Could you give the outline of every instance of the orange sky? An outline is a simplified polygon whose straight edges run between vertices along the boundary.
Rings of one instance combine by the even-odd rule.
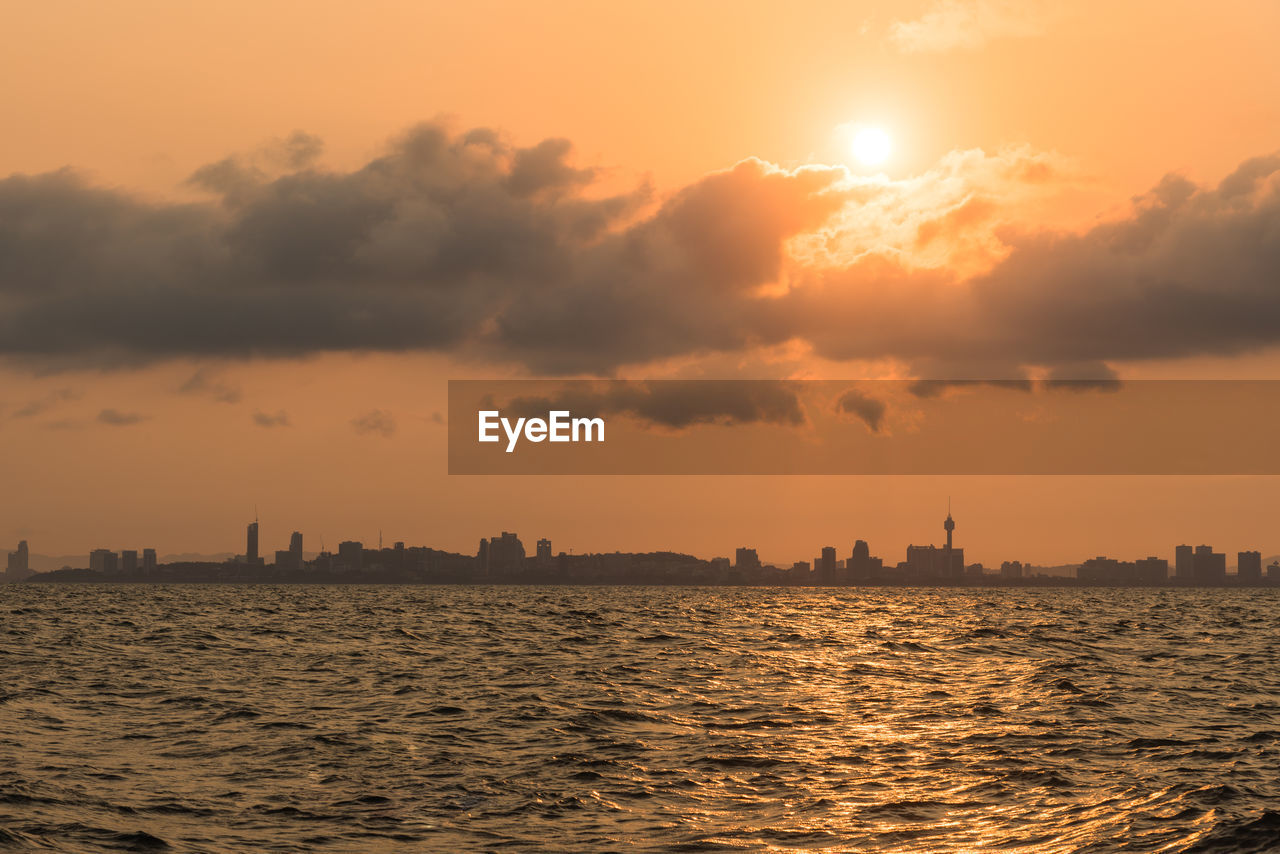
[[[847,123],[883,126],[895,139],[884,188],[828,225],[843,263],[864,251],[904,253],[906,267],[971,274],[991,270],[1010,250],[1002,229],[1084,231],[1098,222],[1129,216],[1129,202],[1172,172],[1211,187],[1247,159],[1280,149],[1280,65],[1273,59],[1280,9],[1275,3],[1024,3],[956,0],[939,3],[332,3],[58,3],[15,6],[0,33],[0,177],[73,168],[92,186],[163,200],[207,201],[212,195],[185,182],[196,169],[236,154],[271,170],[273,143],[301,130],[323,139],[322,169],[358,170],[413,124],[443,116],[456,131],[492,126],[519,148],[553,136],[572,141],[574,166],[602,168],[591,198],[652,182],[647,212],[710,174],[752,156],[789,170],[809,163],[843,166],[858,180],[876,171],[855,163],[838,128]],[[1278,553],[1276,478],[448,478],[441,414],[447,378],[511,374],[514,361],[457,352],[243,359],[188,355],[99,370],[107,361],[10,358],[0,366],[0,546],[25,536],[36,552],[55,554],[153,545],[163,551],[236,551],[255,503],[262,517],[264,549],[283,547],[290,529],[304,530],[309,544],[378,536],[467,551],[498,530],[551,536],[559,550],[674,548],[709,557],[754,544],[766,559],[790,562],[861,536],[890,561],[910,542],[936,541],[948,493],[971,559],[1064,562],[1106,552],[1123,557],[1168,553],[1183,540]],[[794,344],[688,354],[622,365],[628,376],[695,374],[822,376],[880,374],[894,365]],[[1186,359],[1109,359],[1124,376],[1280,376],[1273,350],[1255,346],[1244,353]],[[920,225],[977,197],[990,207],[928,247],[915,240]],[[816,249],[807,230],[793,243],[783,271]],[[353,421],[375,411],[387,414],[385,431],[353,429]],[[1026,163],[1048,163],[1049,180],[1019,178]]]

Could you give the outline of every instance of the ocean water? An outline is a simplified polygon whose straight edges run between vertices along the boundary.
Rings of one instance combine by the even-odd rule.
[[[0,586],[0,850],[249,852],[292,851],[806,851],[1280,851],[1280,600],[1275,591],[1075,589],[1030,590],[477,587]]]

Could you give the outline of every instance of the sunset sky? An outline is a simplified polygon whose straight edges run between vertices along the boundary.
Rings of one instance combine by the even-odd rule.
[[[39,554],[79,554],[98,547],[237,552],[256,506],[267,552],[303,530],[309,550],[347,539],[400,541],[473,553],[479,538],[510,529],[573,551],[674,549],[712,558],[745,544],[784,564],[863,537],[891,564],[910,543],[939,542],[949,497],[968,560],[1061,563],[1095,556],[1170,556],[1179,542],[1280,553],[1280,477],[483,477],[446,474],[446,396],[448,379],[559,376],[650,378],[1280,378],[1280,6],[1268,0],[1206,4],[936,0],[896,3],[239,3],[44,3],[13,6],[0,36],[0,551],[24,537]]]

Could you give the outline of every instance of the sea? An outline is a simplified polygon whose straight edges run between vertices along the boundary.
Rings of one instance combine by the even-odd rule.
[[[703,588],[661,587],[63,585],[12,584],[0,587],[0,850],[230,852],[1175,852],[1280,850],[1280,591],[1255,589]]]

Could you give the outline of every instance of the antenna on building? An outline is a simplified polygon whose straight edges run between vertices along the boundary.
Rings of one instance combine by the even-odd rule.
[[[382,531],[383,530],[379,529],[379,543],[378,547],[381,551],[383,547],[383,538]]]

